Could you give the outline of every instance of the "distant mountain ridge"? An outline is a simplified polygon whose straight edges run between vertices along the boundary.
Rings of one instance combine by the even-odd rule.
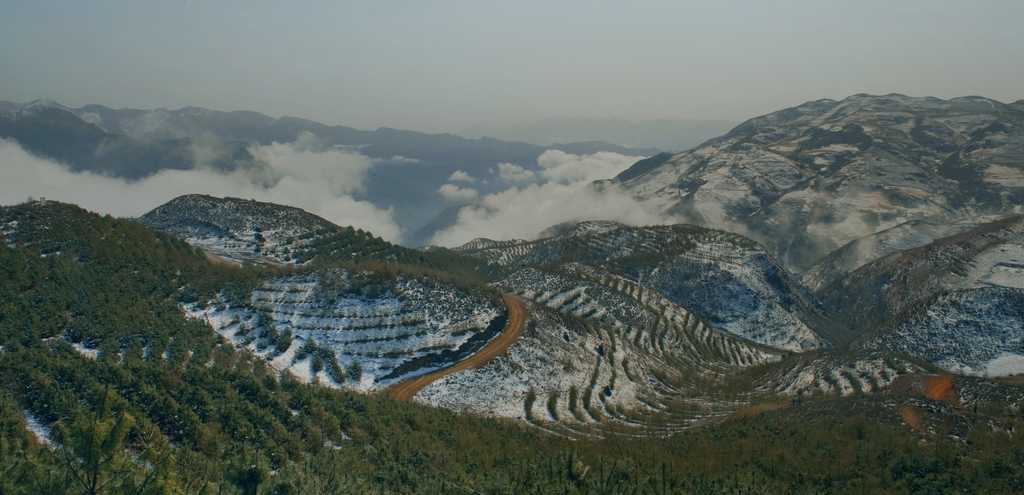
[[[384,127],[370,131],[287,116],[276,118],[252,111],[218,111],[195,107],[167,110],[114,109],[96,104],[74,109],[46,99],[23,104],[0,101],[0,138],[12,139],[31,153],[66,164],[74,171],[89,171],[136,181],[162,170],[207,167],[226,171],[262,165],[250,151],[252,146],[295,142],[302,136],[301,146],[311,150],[348,149],[370,157],[374,163],[366,178],[365,189],[357,194],[380,208],[393,208],[395,219],[412,237],[409,241],[416,244],[430,238],[435,227],[429,224],[450,205],[436,192],[457,170],[475,179],[473,186],[481,195],[499,191],[505,185],[496,172],[496,164],[509,162],[539,172],[538,157],[549,149],[579,155],[608,151],[629,156],[647,156],[659,152],[649,148],[633,148],[593,141],[543,146],[488,138],[469,139],[451,134],[432,134]]]
[[[24,104],[0,101],[0,121],[8,127],[0,127],[0,137],[19,137],[16,132],[20,125],[62,125],[77,128],[78,133],[117,136],[140,142],[168,142],[214,138],[224,142],[237,142],[267,144],[274,142],[292,142],[303,132],[312,133],[326,145],[358,146],[361,152],[375,158],[401,157],[423,161],[456,160],[469,163],[486,162],[490,165],[504,161],[515,162],[530,166],[545,149],[556,149],[570,153],[583,154],[606,151],[632,155],[643,155],[657,153],[653,148],[633,148],[597,141],[556,144],[545,146],[488,138],[467,139],[453,134],[434,134],[383,127],[370,131],[339,125],[329,125],[303,118],[287,116],[276,118],[252,111],[219,111],[196,107],[185,107],[175,110],[114,109],[106,106],[93,104],[72,108],[50,100],[37,100]],[[35,145],[31,151],[50,156],[43,145]],[[71,123],[72,117],[64,114],[71,114],[81,123]]]
[[[479,124],[459,133],[470,136],[487,135],[545,145],[563,142],[575,142],[595,140],[642,148],[656,148],[664,150],[680,151],[688,149],[725,132],[736,124],[732,121],[699,119],[671,119],[631,120],[615,118],[553,118],[521,123],[492,122]]]

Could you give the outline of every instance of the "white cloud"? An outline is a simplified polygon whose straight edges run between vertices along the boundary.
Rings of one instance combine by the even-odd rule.
[[[472,188],[467,187],[463,188],[456,185],[448,183],[443,185],[438,189],[438,193],[447,201],[455,203],[465,203],[477,199],[479,192]]]
[[[536,178],[536,174],[532,171],[528,170],[521,166],[513,163],[499,163],[497,166],[499,177],[506,182],[515,184],[516,183],[522,183],[531,182]]]
[[[500,192],[484,196],[477,202],[460,209],[456,224],[436,234],[431,243],[445,246],[457,246],[478,237],[497,239],[531,239],[544,229],[561,222],[589,220],[611,220],[633,225],[674,223],[676,219],[664,215],[662,205],[648,202],[641,202],[613,186],[595,187],[592,180],[612,177],[641,159],[608,152],[582,156],[550,151],[544,153],[539,160],[542,170],[541,174],[549,182],[512,187]]]
[[[537,161],[541,169],[540,175],[548,180],[563,183],[592,182],[596,180],[611,178],[628,168],[642,158],[609,152],[600,152],[589,155],[576,155],[557,150],[547,150],[538,157]]]
[[[448,179],[449,182],[462,182],[471,183],[477,181],[474,177],[462,170],[457,170],[451,174]]]
[[[0,139],[0,204],[14,204],[33,196],[74,203],[91,210],[118,216],[138,216],[179,195],[194,193],[248,198],[300,207],[340,225],[349,225],[368,230],[386,239],[395,240],[401,236],[390,209],[380,209],[368,202],[355,199],[352,194],[364,190],[367,172],[373,163],[367,156],[349,151],[337,150],[315,152],[299,144],[275,144],[251,147],[250,152],[264,163],[264,167],[226,172],[205,168],[186,170],[164,170],[144,179],[132,182],[86,172],[77,173],[60,164],[28,154],[15,142]]]
[[[407,164],[414,164],[419,163],[422,161],[416,158],[407,157],[399,155],[395,155],[391,157],[391,161],[393,162]]]

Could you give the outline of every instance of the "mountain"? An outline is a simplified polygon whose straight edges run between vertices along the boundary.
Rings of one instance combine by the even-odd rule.
[[[280,370],[287,370],[307,380],[372,391],[464,358],[494,337],[503,320],[494,301],[496,292],[521,294],[527,301],[530,321],[526,334],[507,351],[523,370],[514,377],[505,375],[476,383],[484,388],[472,390],[433,384],[420,394],[421,400],[461,410],[562,424],[568,434],[580,427],[628,427],[638,418],[631,412],[645,404],[660,404],[652,414],[662,422],[661,431],[709,421],[717,416],[680,414],[661,382],[672,376],[671,389],[699,391],[699,377],[727,376],[745,368],[778,360],[783,353],[721,332],[688,309],[620,277],[603,277],[601,272],[564,271],[561,278],[543,279],[534,268],[511,267],[479,256],[435,248],[417,251],[391,245],[369,234],[338,226],[296,208],[241,199],[191,195],[174,199],[141,217],[142,224],[174,235],[220,260],[292,267],[299,273],[267,279],[246,293],[187,305],[186,314],[204,321],[236,346],[248,348]],[[540,286],[574,286],[574,305],[552,305],[564,295],[537,302]],[[331,379],[330,362],[359,363],[359,383]],[[561,398],[546,414],[538,401],[535,408],[523,408],[528,395]],[[278,350],[274,344],[282,333],[316,346],[305,352],[298,344]],[[384,264],[403,265],[397,278],[366,274],[363,269],[378,271]],[[303,357],[321,350],[326,364],[317,372]],[[708,396],[707,406],[730,412],[735,404]],[[473,286],[470,271],[489,280],[489,287]],[[402,273],[443,274],[445,278],[411,277]],[[457,276],[455,286],[443,284],[443,280]],[[579,397],[567,400],[572,388]],[[493,395],[499,387],[504,392],[500,398]],[[471,375],[461,373],[456,383]]]
[[[549,149],[584,155],[608,151],[629,156],[645,156],[657,153],[655,148],[633,148],[597,141],[539,145],[488,138],[469,139],[451,134],[432,134],[384,127],[370,131],[287,116],[277,118],[250,111],[225,112],[195,107],[167,110],[114,109],[96,104],[73,109],[52,101],[39,100],[25,104],[0,102],[0,138],[13,139],[29,152],[61,162],[78,172],[84,170],[136,180],[166,169],[189,169],[201,166],[225,170],[260,166],[249,150],[253,145],[300,142],[311,150],[351,149],[374,159],[360,196],[379,207],[392,208],[397,222],[412,234],[432,221],[449,206],[436,192],[453,173],[460,170],[477,179],[473,186],[482,194],[496,192],[505,186],[495,171],[496,164],[508,162],[539,171],[538,157]],[[429,238],[429,232],[411,239],[413,245]]]
[[[140,217],[139,221],[156,230],[174,235],[220,260],[237,264],[248,263],[278,266],[303,266],[311,269],[342,266],[348,267],[369,263],[389,263],[431,272],[435,276],[440,276],[468,283],[480,283],[493,268],[472,258],[463,256],[446,249],[415,250],[390,243],[371,233],[348,226],[343,227],[298,208],[246,199],[193,194],[175,198]]]
[[[468,139],[452,134],[433,134],[383,127],[370,131],[337,125],[329,125],[306,119],[287,116],[276,118],[252,111],[219,111],[196,107],[187,107],[175,110],[161,109],[149,110],[127,109],[113,109],[99,105],[88,105],[71,111],[84,120],[112,133],[124,135],[143,141],[186,139],[196,139],[211,135],[223,141],[240,141],[267,144],[274,142],[293,142],[302,132],[309,132],[329,145],[359,146],[361,151],[375,158],[391,158],[397,156],[432,162],[457,160],[469,163],[510,161],[530,164],[545,149],[557,149],[571,153],[586,154],[602,151],[639,155],[653,153],[653,148],[634,148],[593,140],[557,143],[545,143],[544,147],[520,142],[504,141],[487,137]]]
[[[467,129],[461,133],[468,136],[489,135],[544,145],[565,142],[600,141],[638,148],[650,148],[681,151],[697,145],[726,131],[736,123],[717,120],[686,119],[682,120],[664,119],[635,121],[610,118],[552,118],[515,125],[506,123],[483,123]]]
[[[859,345],[865,348],[899,352],[934,365],[951,373],[996,377],[1024,374],[1024,289],[1019,287],[987,286],[941,293],[921,302],[920,306],[907,311],[898,322]],[[1024,277],[1019,277],[1019,285]]]
[[[408,250],[284,205],[193,195],[174,199],[138,221],[101,216],[68,204],[38,201],[0,208],[0,441],[11,454],[0,457],[4,493],[63,493],[82,471],[118,484],[114,492],[441,493],[455,491],[504,492],[512,486],[530,493],[646,493],[657,487],[704,493],[818,491],[824,486],[837,493],[885,490],[953,470],[957,488],[1012,492],[1019,469],[1004,461],[1019,450],[1014,412],[1024,394],[1014,382],[926,374],[935,369],[880,346],[792,353],[725,330],[695,306],[717,294],[748,308],[742,287],[762,303],[751,310],[807,342],[797,323],[812,301],[759,245],[737,235],[691,226],[639,228],[598,221],[554,226],[536,242],[479,240],[460,250]],[[475,364],[425,383],[410,403],[371,391],[419,382],[450,364]],[[721,293],[692,284],[677,293],[658,273],[730,287]],[[471,361],[513,327],[522,332],[490,360]],[[805,469],[825,452],[852,460],[827,473]],[[997,312],[982,311],[998,318],[1019,311],[1019,301],[1007,299]],[[973,461],[951,469],[947,455]],[[865,482],[864,473],[886,473]]]
[[[981,97],[942,99],[909,97],[897,94],[881,96],[857,95],[841,100],[817,100],[749,120],[721,136],[688,151],[642,162],[621,174],[613,183],[640,198],[659,202],[665,211],[691,223],[737,232],[759,241],[793,270],[806,271],[828,254],[850,242],[909,222],[926,221],[937,225],[964,222],[979,215],[1003,215],[1019,211],[1024,200],[1024,114],[1018,104],[1007,104]],[[886,251],[869,251],[863,259],[875,259]]]
[[[1014,373],[1024,371],[1019,362],[1024,352],[1024,305],[1019,304],[1024,296],[1024,217],[1013,216],[935,241],[924,246],[892,254],[862,267],[818,292],[825,307],[840,320],[848,322],[863,346],[899,351],[930,362],[949,370],[979,373]]]
[[[814,291],[821,290],[839,281],[850,273],[874,260],[896,253],[925,245],[944,237],[964,232],[977,227],[984,222],[983,216],[945,223],[931,220],[912,220],[878,232],[854,240],[830,253],[803,274],[802,281],[806,287]]]
[[[297,208],[237,198],[220,198],[204,195],[186,195],[174,199],[143,215],[140,220],[151,227],[172,234],[221,257],[238,262],[242,261],[303,264],[322,254],[350,259],[374,257],[385,259],[397,257],[403,250],[363,231],[339,227],[322,218]],[[345,253],[334,249],[326,253],[324,247],[333,244],[345,246]]]
[[[184,306],[186,313],[205,322],[228,341],[305,380],[349,388],[376,390],[463,359],[495,336],[503,321],[495,295],[501,292],[522,298],[526,315],[523,334],[497,359],[437,380],[412,395],[420,402],[478,414],[515,418],[574,437],[630,430],[639,435],[662,435],[716,422],[766,390],[788,395],[808,392],[838,394],[881,390],[897,377],[920,368],[874,351],[842,357],[792,360],[792,353],[827,348],[832,325],[815,300],[761,246],[738,235],[691,226],[630,227],[608,221],[555,225],[534,242],[478,240],[454,251],[436,248],[417,251],[387,244],[371,235],[337,226],[297,209],[240,199],[193,195],[177,198],[140,218],[149,227],[175,235],[215,258],[296,271],[263,279],[242,293],[234,292]],[[340,370],[359,362],[357,381],[332,378],[333,362]],[[309,344],[276,347],[282,334]]]
[[[666,435],[709,424],[758,403],[763,397],[840,396],[883,392],[899,377],[925,371],[920,365],[885,350],[859,349],[834,354],[825,335],[834,335],[833,324],[810,295],[758,244],[734,234],[691,226],[630,227],[612,222],[583,222],[552,226],[535,241],[496,241],[479,238],[455,250],[505,268],[490,284],[525,300],[532,320],[522,338],[502,356],[482,366],[445,377],[424,388],[415,398],[430,404],[483,414],[520,418],[546,430],[575,437],[598,432],[637,435]]]
[[[1024,217],[1015,216],[985,224],[957,235],[942,238],[924,246],[899,252],[868,264],[817,292],[823,304],[841,320],[847,322],[860,331],[869,331],[942,292],[991,286],[1024,288],[1024,273],[1021,269],[1024,249]]]
[[[195,142],[188,138],[148,141],[109,132],[81,119],[70,110],[51,104],[33,104],[22,106],[8,106],[8,110],[0,111],[0,138],[13,139],[28,151],[65,164],[73,171],[88,171],[131,179],[137,179],[165,169],[188,169],[195,165]],[[217,153],[209,159],[207,165],[223,169],[231,169],[251,163],[253,159],[242,142],[226,142],[219,147]]]
[[[759,343],[793,351],[813,349],[828,345],[820,334],[830,326],[813,299],[763,247],[739,235],[687,225],[632,227],[612,222],[582,222],[553,227],[540,235],[537,241],[493,241],[479,239],[455,250],[507,267],[542,267],[588,265],[662,294],[669,300],[694,312],[716,327]],[[541,294],[542,288],[522,287]]]

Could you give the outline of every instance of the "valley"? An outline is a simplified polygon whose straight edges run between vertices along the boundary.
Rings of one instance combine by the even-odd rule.
[[[76,0],[68,2],[0,2],[0,495],[1024,495],[1024,84],[1024,1],[790,0],[783,2],[661,1],[374,2],[313,0],[305,2]]]
[[[637,487],[660,483],[690,491],[756,493],[764,483],[783,492],[794,487],[853,493],[863,488],[845,467],[811,476],[803,467],[829,452],[847,457],[848,466],[888,473],[866,481],[871,488],[895,487],[938,465],[961,488],[979,482],[971,463],[1001,470],[1000,458],[1019,454],[1024,391],[1024,232],[1018,195],[1024,187],[1009,170],[1019,147],[1018,109],[977,99],[940,100],[858,95],[842,101],[817,101],[755,119],[690,151],[642,160],[613,180],[594,183],[658,201],[680,221],[649,225],[586,219],[554,224],[527,239],[481,237],[454,248],[397,245],[366,229],[338,224],[301,208],[251,199],[201,194],[180,195],[136,218],[116,218],[45,198],[0,208],[0,409],[6,422],[0,436],[31,464],[5,460],[10,469],[53,474],[65,469],[55,454],[91,424],[137,421],[122,438],[118,468],[142,480],[137,460],[164,466],[168,487],[191,475],[207,489],[239,486],[227,477],[254,474],[306,489],[337,471],[357,473],[334,486],[353,492],[409,493],[475,485],[497,493],[511,485],[543,493],[648,493]],[[961,168],[976,159],[981,179],[951,173],[954,157]],[[1012,487],[1024,473],[1012,472],[993,486]],[[824,446],[790,445],[790,437]],[[194,462],[212,466],[192,473]]]

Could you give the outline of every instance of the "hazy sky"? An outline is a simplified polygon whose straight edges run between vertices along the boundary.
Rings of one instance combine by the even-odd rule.
[[[118,107],[203,106],[219,109],[251,109],[275,115],[287,114],[367,128],[384,125],[436,131],[465,129],[480,122],[526,122],[542,118],[593,117],[739,120],[812,99],[889,92],[946,97],[979,94],[1006,101],[1024,98],[1024,0],[778,1],[453,1],[96,1],[0,0],[0,99],[23,101],[46,97],[74,105],[96,102]]]

